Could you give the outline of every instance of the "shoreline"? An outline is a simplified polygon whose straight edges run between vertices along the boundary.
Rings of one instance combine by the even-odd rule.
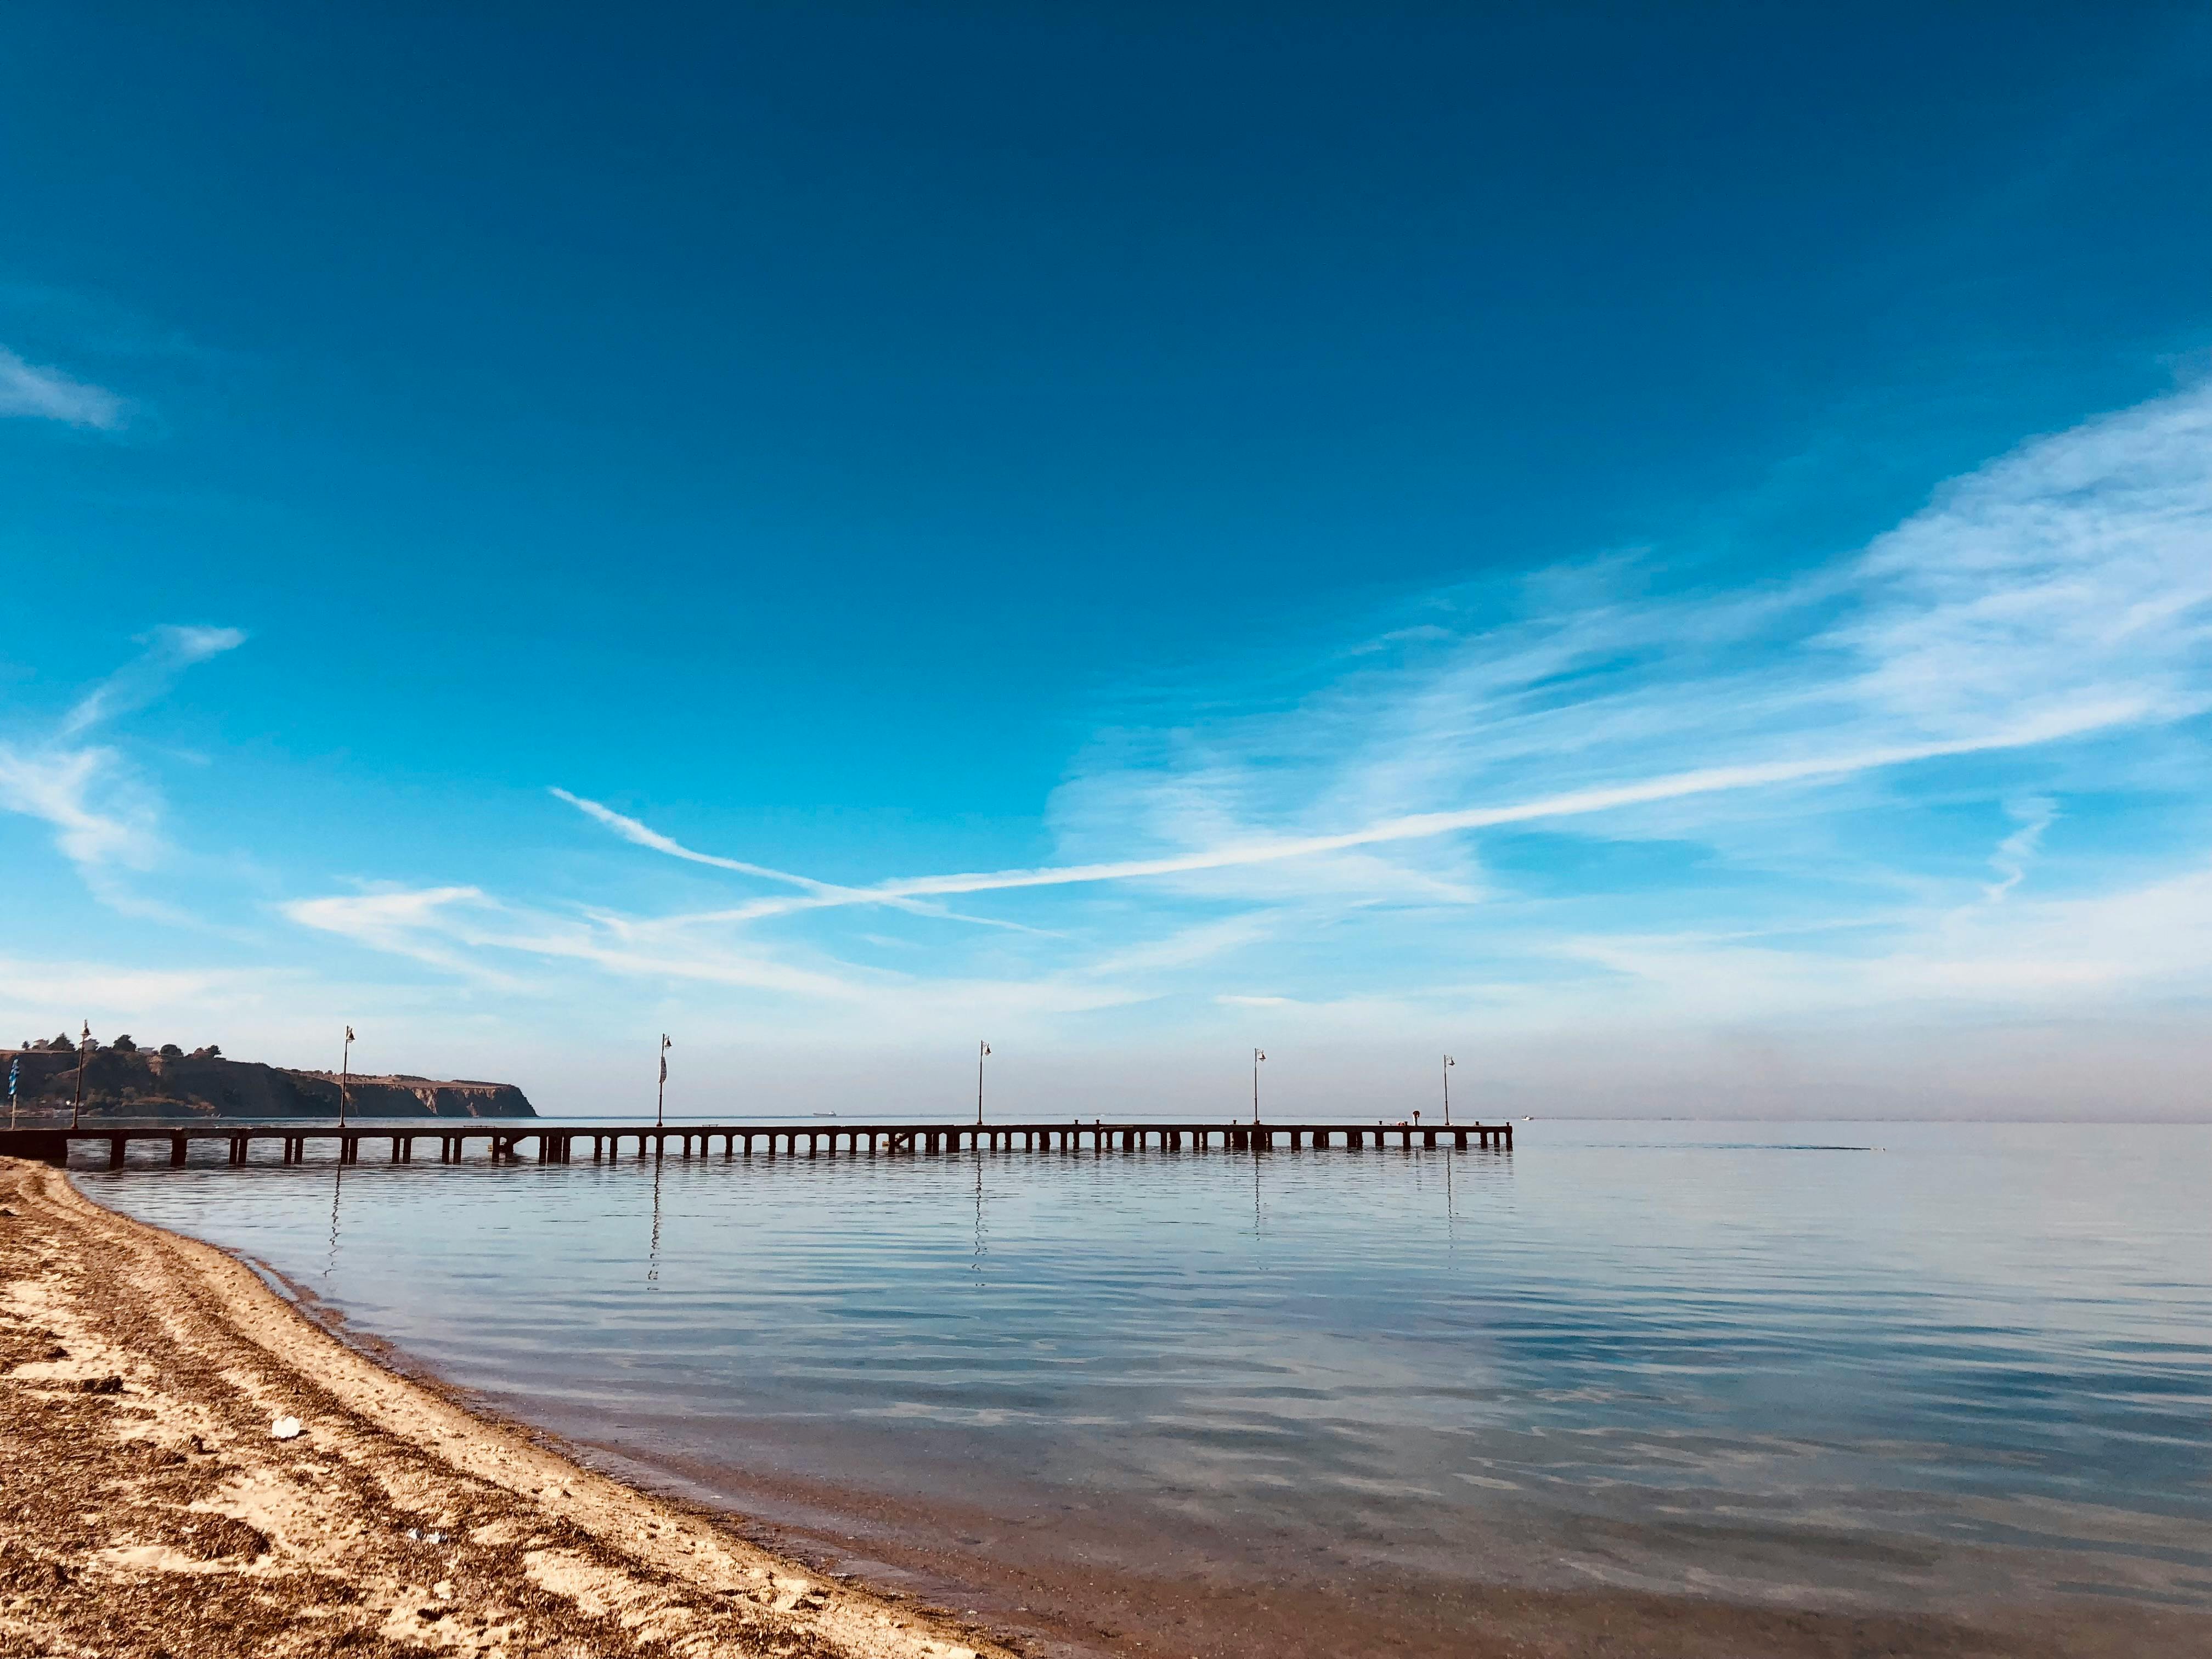
[[[62,1170],[0,1161],[0,1400],[11,1455],[0,1467],[0,1652],[206,1656],[342,1651],[373,1655],[571,1653],[769,1654],[817,1659],[1018,1659],[1017,1650],[935,1612],[828,1577],[739,1537],[723,1524],[599,1474],[373,1361],[298,1311],[236,1256],[107,1211],[76,1190]],[[297,1438],[274,1438],[271,1424],[290,1416],[302,1425]]]
[[[2193,1653],[2208,1626],[2202,1616],[2113,1603],[1912,1613],[1745,1602],[1676,1591],[1429,1583],[1386,1560],[1304,1583],[1257,1563],[1117,1561],[1111,1540],[1053,1528],[1033,1540],[982,1525],[946,1490],[885,1517],[905,1548],[849,1547],[854,1534],[775,1516],[818,1495],[760,1478],[713,1492],[716,1471],[634,1462],[578,1424],[550,1429],[446,1381],[270,1267],[106,1208],[58,1169],[1,1161],[0,1315],[0,1429],[17,1456],[0,1462],[0,1656],[59,1653],[181,1659],[235,1652],[780,1654],[814,1659],[1174,1654],[1285,1659],[1392,1653],[1724,1659],[1926,1654],[1984,1659]],[[289,1443],[269,1437],[276,1413],[303,1418],[308,1432]]]

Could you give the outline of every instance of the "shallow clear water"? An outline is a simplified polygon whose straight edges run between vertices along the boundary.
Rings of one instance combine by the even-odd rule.
[[[1297,1582],[1382,1571],[1437,1591],[1459,1579],[1702,1591],[1753,1602],[1940,1610],[2056,1595],[2212,1611],[2212,1127],[1536,1122],[1513,1152],[1044,1154],[516,1165],[84,1169],[77,1179],[103,1202],[244,1251],[449,1379],[603,1452],[603,1460],[804,1528],[865,1561],[912,1564],[932,1526],[947,1534],[927,1570],[978,1604],[1047,1595],[1054,1571]],[[960,1569],[961,1547],[1020,1567],[1024,1589]]]

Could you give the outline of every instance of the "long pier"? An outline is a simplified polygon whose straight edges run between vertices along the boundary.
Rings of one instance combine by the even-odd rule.
[[[109,1168],[122,1169],[131,1141],[166,1146],[171,1165],[183,1166],[192,1141],[226,1142],[231,1166],[247,1164],[255,1142],[280,1141],[283,1164],[302,1163],[308,1141],[335,1142],[340,1163],[358,1163],[363,1142],[388,1143],[390,1163],[412,1163],[418,1142],[434,1145],[441,1163],[465,1162],[471,1142],[482,1142],[491,1162],[525,1161],[527,1143],[539,1163],[570,1164],[586,1142],[592,1162],[619,1160],[629,1144],[636,1158],[712,1157],[718,1141],[724,1158],[943,1156],[961,1152],[1092,1153],[1224,1150],[1240,1152],[1397,1146],[1404,1150],[1512,1149],[1511,1123],[1431,1124],[1200,1121],[837,1124],[688,1123],[654,1126],[631,1121],[577,1124],[514,1120],[405,1119],[313,1125],[221,1120],[0,1131],[0,1153],[65,1164],[72,1145],[106,1145]]]

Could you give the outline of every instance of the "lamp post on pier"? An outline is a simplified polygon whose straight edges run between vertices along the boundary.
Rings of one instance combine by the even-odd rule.
[[[73,1130],[80,1127],[81,1111],[84,1089],[86,1064],[92,1042],[87,1020],[82,1024],[78,1047],[79,1062],[72,1108],[71,1127]]]
[[[345,1028],[342,1054],[341,1096],[338,1119],[341,1130],[346,1126],[349,1091],[349,1050],[351,1042],[356,1040],[354,1030],[349,1024]]]
[[[668,1073],[666,1053],[672,1045],[668,1036],[664,1032],[659,1039],[659,1083],[656,1108],[656,1128],[665,1127],[665,1091]]]
[[[1456,1064],[1455,1059],[1447,1053],[1443,1058],[1443,1122],[1446,1127],[1451,1127],[1449,1085],[1449,1072]]]
[[[979,1041],[977,1105],[976,1124],[980,1127],[984,1123],[984,1060],[993,1053],[988,1041]]]
[[[1267,1057],[1263,1050],[1256,1048],[1253,1050],[1253,1122],[1256,1128],[1261,1121],[1260,1109],[1259,1066]]]

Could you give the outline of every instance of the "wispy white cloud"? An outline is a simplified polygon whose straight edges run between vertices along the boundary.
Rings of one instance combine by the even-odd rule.
[[[2048,799],[2033,798],[2010,805],[2010,814],[2021,826],[2001,840],[1988,860],[1999,879],[1983,887],[1984,902],[2001,903],[2025,878],[2043,836],[2057,817],[2056,805]]]
[[[817,892],[805,901],[768,899],[688,918],[692,921],[748,921],[807,908],[1169,877],[1300,860],[1365,848],[1426,840],[1470,830],[1530,824],[1738,790],[1827,781],[1928,760],[2024,747],[2081,735],[2142,717],[2136,704],[2090,702],[2049,710],[2038,720],[1958,738],[1729,766],[1716,766],[1504,804],[1407,814],[1330,834],[1256,838],[1173,854],[1083,864],[894,878],[870,885]]]
[[[291,901],[280,908],[292,921],[382,951],[402,956],[460,975],[518,988],[526,983],[512,970],[522,958],[577,963],[620,975],[748,987],[838,1000],[854,1000],[866,994],[864,985],[836,975],[791,968],[763,953],[696,944],[682,950],[648,950],[641,944],[635,925],[613,911],[567,915],[501,900],[475,886],[455,884],[424,888],[373,887],[361,892]]]
[[[168,915],[165,908],[129,894],[112,877],[117,869],[143,871],[153,866],[162,849],[158,799],[118,747],[80,741],[88,732],[148,704],[166,691],[183,669],[242,644],[246,635],[231,629],[164,626],[143,637],[141,653],[85,694],[46,736],[23,740],[0,740],[0,810],[40,819],[54,829],[56,847],[104,901],[139,914]]]
[[[1042,932],[1001,919],[966,915],[899,895],[883,896],[739,860],[696,851],[629,816],[556,786],[547,792],[608,828],[626,842],[682,860],[795,886],[809,896],[805,901],[790,902],[786,908],[827,908],[842,904],[881,902],[915,913],[973,924],[1023,932]]]
[[[1232,720],[1210,735],[1179,729],[1158,762],[1129,761],[1073,780],[1055,803],[1056,827],[1073,845],[1147,840],[1182,843],[1152,854],[833,886],[684,848],[634,820],[594,811],[638,844],[802,886],[805,896],[769,896],[701,914],[701,921],[740,922],[808,909],[1071,885],[1181,878],[1295,862],[1314,873],[1306,891],[1328,889],[1334,855],[1790,786],[1819,785],[1936,761],[2016,750],[2185,717],[2212,706],[2212,389],[2198,388],[2033,444],[1942,492],[1931,506],[1842,567],[1748,592],[1642,596],[1650,574],[1614,563],[1530,578],[1512,614],[1455,636],[1430,623],[1380,636],[1431,653],[1407,666],[1323,687],[1292,713]],[[1397,885],[1440,902],[1473,899],[1468,884],[1404,865],[1370,861],[1348,884],[1380,896]],[[1585,782],[1516,799],[1442,806],[1435,798],[1579,773]],[[1348,826],[1297,831],[1297,821],[1356,817]],[[1423,808],[1371,817],[1376,804],[1395,799]],[[1465,604],[1511,605],[1494,593]]]
[[[25,748],[0,742],[0,809],[40,819],[53,828],[57,849],[82,870],[115,866],[142,870],[149,866],[159,845],[153,802],[131,781],[117,751],[105,747],[67,747],[48,744]]]
[[[1283,925],[1283,918],[1273,913],[1258,911],[1212,919],[1176,929],[1167,934],[1113,948],[1085,963],[1085,971],[1097,975],[1145,975],[1194,967],[1218,960],[1262,942]]]
[[[653,922],[603,909],[570,915],[500,900],[471,885],[410,889],[391,887],[293,901],[280,906],[283,915],[301,926],[439,969],[486,986],[543,994],[569,994],[574,988],[524,972],[526,966],[581,969],[625,981],[760,993],[769,1009],[795,1003],[860,1012],[880,1032],[926,1027],[950,1017],[987,1011],[1014,1014],[1065,1014],[1126,1005],[1145,993],[1081,976],[1054,973],[1029,979],[932,978],[836,963],[809,965],[759,943],[669,933]]]
[[[162,696],[185,669],[243,645],[247,635],[233,628],[162,625],[141,636],[142,653],[90,690],[69,712],[58,726],[58,736],[66,739],[148,705]]]
[[[548,793],[573,806],[630,843],[687,861],[795,886],[813,893],[839,891],[829,884],[744,860],[696,851],[656,830],[633,817],[619,813],[597,801],[580,797],[562,787],[551,787]]]
[[[2181,719],[2212,704],[2212,382],[2032,444],[1943,489],[1930,507],[1874,543],[1854,572],[1867,597],[1860,615],[1839,626],[1832,637],[1863,661],[1852,689],[1868,705],[1932,733],[1958,736],[2090,702],[2135,708],[2142,720]]]
[[[281,911],[297,924],[457,974],[513,987],[520,982],[490,969],[458,946],[481,946],[494,941],[495,933],[475,924],[480,913],[500,914],[501,908],[478,887],[447,885],[424,889],[379,888],[356,894],[328,896],[286,902]]]
[[[641,981],[745,988],[780,1019],[803,1003],[871,1025],[1016,1009],[1045,1018],[1147,1004],[1238,1013],[1287,1006],[1334,1030],[1618,1002],[1709,1023],[1844,1006],[2035,1003],[2059,988],[2176,984],[2211,966],[2191,877],[2070,866],[2080,893],[2026,882],[2061,797],[2110,776],[2122,755],[2150,777],[2187,770],[2153,763],[2212,702],[2212,392],[2197,387],[2033,443],[1936,494],[1925,508],[1848,558],[1732,587],[1680,580],[1647,555],[1610,558],[1422,599],[1413,621],[1361,629],[1359,645],[1305,651],[1306,690],[1247,713],[1214,686],[1156,723],[1109,718],[1045,808],[1057,856],[1039,863],[837,883],[698,848],[566,789],[554,795],[634,847],[769,885],[724,903],[649,915],[565,911],[459,887],[301,901],[294,921],[460,972],[569,969]],[[987,895],[1025,933],[931,950],[890,973],[839,959],[839,911],[872,908],[870,951],[893,942],[882,911],[943,916],[945,900]]]
[[[1881,917],[1877,937],[1852,950],[1820,949],[1805,940],[1686,934],[1588,936],[1563,940],[1559,952],[1635,983],[1634,1002],[1646,1008],[1703,1018],[1719,1007],[1738,1021],[1814,1009],[1832,1017],[1886,1006],[2078,1009],[2087,996],[2116,996],[2143,990],[2200,995],[2212,986],[2212,864],[2160,880],[2077,897],[1967,907],[1941,915]]]
[[[57,368],[33,365],[12,350],[0,346],[0,416],[52,420],[71,425],[111,431],[118,429],[127,422],[130,407],[124,398],[103,387],[76,379]]]
[[[0,957],[0,1007],[16,1012],[22,1019],[52,1021],[56,1009],[100,1011],[105,1018],[136,1019],[140,1034],[147,1030],[146,1016],[188,1010],[201,1017],[220,1012],[236,1012],[242,1002],[264,1000],[278,988],[270,974],[194,968],[155,969],[93,962]],[[29,1034],[40,1038],[54,1034],[43,1027]],[[19,1040],[24,1031],[8,1032],[7,1041]]]

